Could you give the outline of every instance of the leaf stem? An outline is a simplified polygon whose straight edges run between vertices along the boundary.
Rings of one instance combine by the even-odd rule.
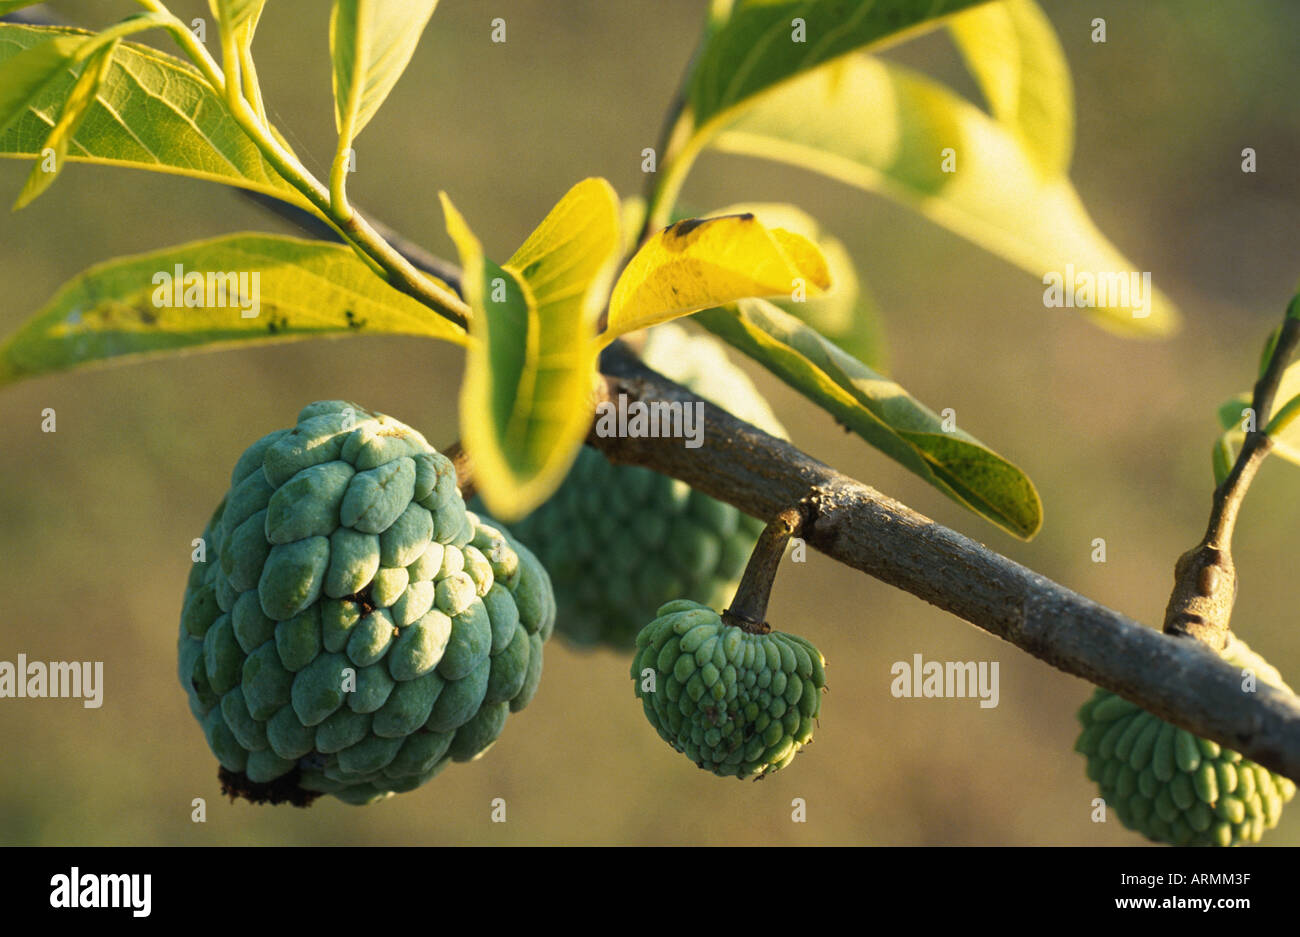
[[[135,14],[94,35],[89,44],[78,51],[78,59],[86,58],[103,48],[107,44],[132,34],[150,29],[168,27],[168,16],[152,14]]]
[[[220,28],[222,59],[226,77],[224,89],[227,106],[233,113],[239,105],[246,104],[240,73],[240,60],[237,39],[233,31],[223,23]]]
[[[232,113],[238,124],[258,146],[272,166],[303,195],[320,214],[331,222],[356,250],[379,265],[391,285],[415,299],[462,328],[467,328],[470,312],[469,306],[457,295],[426,277],[380,236],[365,219],[353,212],[345,216],[336,211],[329,191],[302,166],[257,119],[241,95],[231,105]]]
[[[245,97],[251,103],[260,122],[267,124],[268,120],[259,81],[250,47],[245,43],[241,43],[239,47],[239,62],[241,78],[243,84]]]
[[[330,175],[330,196],[332,212],[337,216],[343,218],[351,218],[354,213],[346,194],[346,180],[348,169],[348,137],[341,133]]]
[[[353,212],[346,195],[348,152],[356,133],[357,110],[361,94],[362,78],[354,73],[360,60],[358,54],[353,63],[353,72],[347,102],[336,100],[336,117],[338,136],[336,151],[330,174],[330,194],[334,211],[340,217],[349,218]],[[368,18],[363,11],[359,11],[353,26],[355,49],[365,48]],[[335,43],[336,27],[342,28],[335,20],[342,17],[341,8],[336,4],[331,19],[331,46]],[[335,80],[336,99],[340,89],[336,73]]]
[[[140,5],[149,11],[165,15],[170,21],[167,26],[173,38],[214,89],[219,91],[225,84],[224,74],[215,60],[186,24],[168,10],[164,3],[159,0],[136,0]]]

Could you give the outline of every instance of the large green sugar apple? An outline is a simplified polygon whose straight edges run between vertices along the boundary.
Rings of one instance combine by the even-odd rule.
[[[221,769],[225,790],[253,800],[305,804],[323,792],[355,805],[373,802],[426,783],[450,761],[469,761],[483,754],[500,734],[509,713],[525,707],[539,687],[543,647],[555,624],[555,600],[545,569],[525,547],[465,509],[453,465],[416,431],[392,418],[342,401],[321,401],[303,408],[294,427],[271,433],[251,445],[234,467],[229,491],[202,534],[206,552],[192,567],[184,599],[179,638],[179,676]]]
[[[631,674],[647,718],[663,738],[701,768],[722,776],[761,777],[785,767],[811,739],[820,708],[821,691],[826,685],[823,657],[814,645],[802,637],[780,632],[756,634],[725,622],[716,610],[688,600],[674,600],[659,607],[657,617],[638,632]]]
[[[1185,845],[1232,846],[1259,841],[1264,831],[1276,827],[1283,807],[1295,795],[1295,783],[1210,740],[1171,725],[1112,692],[1099,688],[1077,713],[1083,728],[1074,748],[1087,757],[1087,776],[1100,786],[1101,795],[1123,825],[1157,842]],[[1230,663],[1253,672],[1258,680],[1291,692],[1278,671],[1234,635],[1222,654]]]
[[[512,531],[534,548],[552,576],[559,606],[558,631],[577,645],[603,645],[630,651],[643,616],[667,601],[682,596],[714,606],[726,607],[764,523],[679,481],[639,466],[612,466],[600,453],[585,446],[559,490],[532,514],[512,526]],[[642,359],[652,368],[772,435],[784,436],[784,430],[747,376],[727,359],[720,343],[707,336],[695,336],[671,323],[648,331]]]

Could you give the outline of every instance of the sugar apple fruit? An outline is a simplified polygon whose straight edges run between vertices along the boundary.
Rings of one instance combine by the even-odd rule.
[[[810,641],[788,633],[753,634],[726,622],[716,610],[689,600],[674,600],[659,607],[657,617],[638,632],[631,674],[647,717],[663,739],[703,768],[721,776],[761,777],[785,767],[812,737],[825,684],[824,657]]]
[[[558,631],[576,645],[603,645],[630,651],[640,623],[648,611],[680,595],[720,608],[728,603],[764,523],[679,481],[639,466],[613,466],[598,452],[584,446],[563,484],[547,502],[511,528],[514,533],[534,548],[552,576],[559,604]],[[652,368],[772,435],[785,436],[784,430],[747,376],[727,359],[720,343],[707,336],[695,336],[671,323],[648,331],[642,359]]]
[[[221,769],[225,792],[258,801],[307,803],[323,792],[355,805],[373,802],[426,783],[450,761],[469,761],[484,753],[501,733],[509,712],[521,710],[538,690],[544,644],[555,625],[555,601],[546,570],[525,547],[464,508],[453,465],[413,429],[392,418],[342,401],[323,401],[303,408],[294,427],[273,432],[252,444],[234,466],[230,489],[202,535],[207,554],[192,566],[184,600],[179,635],[179,676]]]
[[[1074,749],[1087,757],[1087,777],[1099,784],[1102,797],[1124,825],[1154,841],[1182,845],[1232,846],[1259,841],[1264,831],[1277,825],[1283,806],[1295,795],[1295,783],[1212,741],[1173,726],[1112,692],[1099,688],[1077,713],[1083,728]],[[1228,661],[1255,674],[1260,681],[1290,691],[1278,671],[1235,636],[1222,654]]]

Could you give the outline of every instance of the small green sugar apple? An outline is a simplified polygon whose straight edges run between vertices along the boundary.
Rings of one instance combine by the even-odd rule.
[[[637,698],[641,699],[646,716],[662,738],[697,765],[720,776],[756,779],[786,767],[812,738],[826,681],[823,656],[810,641],[789,633],[753,634],[727,622],[712,608],[687,600],[674,600],[659,607],[657,617],[638,632],[631,672]]]
[[[1166,722],[1108,690],[1098,688],[1077,714],[1083,728],[1074,748],[1087,758],[1087,776],[1099,785],[1102,797],[1124,826],[1156,842],[1184,845],[1232,846],[1260,841],[1264,831],[1276,827],[1284,805],[1295,796],[1295,783],[1210,740],[1202,738]],[[1259,681],[1290,691],[1279,672],[1234,635],[1222,653],[1230,663],[1254,673]]]
[[[718,607],[726,607],[764,523],[679,481],[638,466],[613,466],[597,451],[584,446],[560,489],[545,503],[510,529],[534,548],[552,576],[559,604],[558,631],[579,646],[602,645],[624,651],[631,650],[639,625],[651,609],[680,596]],[[668,323],[649,330],[642,356],[647,365],[770,434],[785,437],[784,430],[747,375],[728,360],[720,342]]]
[[[508,715],[525,707],[539,688],[544,644],[554,628],[556,605],[548,575],[534,555],[508,535],[465,509],[452,462],[430,446],[420,433],[392,418],[343,401],[322,401],[303,408],[294,427],[273,432],[252,444],[234,466],[228,491],[203,534],[205,552],[191,569],[179,625],[179,677],[221,770],[225,792],[257,801],[307,803],[324,792],[350,804],[368,804],[420,786],[451,762],[482,756],[501,733]]]

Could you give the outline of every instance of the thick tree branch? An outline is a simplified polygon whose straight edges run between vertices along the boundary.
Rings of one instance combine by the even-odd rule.
[[[1300,780],[1300,698],[1261,684],[1256,692],[1243,692],[1241,673],[1197,641],[1162,634],[1084,597],[947,528],[728,414],[662,377],[616,345],[602,358],[603,400],[664,401],[704,405],[703,446],[689,450],[676,439],[589,436],[588,442],[613,462],[640,465],[671,476],[755,516],[768,520],[789,505],[802,503],[810,509],[804,533],[807,543],[834,559],[917,596],[1009,642],[1057,668],[1114,691],[1178,726],[1226,745],[1269,768]]]

